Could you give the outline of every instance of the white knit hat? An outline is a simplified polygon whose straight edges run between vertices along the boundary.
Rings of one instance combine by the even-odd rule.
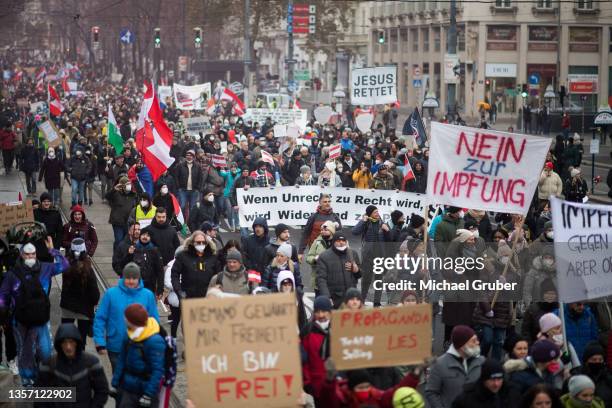
[[[554,328],[562,325],[561,319],[553,313],[546,313],[540,317],[539,321],[540,331],[542,333],[546,333]]]
[[[291,245],[284,243],[283,242],[278,248],[276,252],[278,255],[279,253],[289,258],[291,258],[292,254],[292,249]]]
[[[466,242],[468,239],[473,237],[474,235],[472,232],[466,229],[457,229],[456,231],[457,239],[462,243]]]

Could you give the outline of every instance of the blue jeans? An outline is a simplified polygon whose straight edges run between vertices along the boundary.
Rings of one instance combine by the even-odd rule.
[[[46,361],[51,355],[52,350],[49,323],[39,326],[27,327],[15,321],[14,324],[14,333],[17,351],[18,368],[22,383],[25,386],[34,384],[38,374],[38,361]]]
[[[224,216],[225,218],[226,216],[226,201],[225,197],[223,195],[219,196],[215,196],[215,205],[217,210],[217,214],[219,217],[220,222]]]
[[[233,228],[239,228],[240,224],[239,219],[239,211],[232,206],[229,197],[225,197],[225,206],[227,217],[228,222],[230,227]]]
[[[85,188],[86,181],[78,181],[74,179],[71,179],[71,197],[72,205],[79,203],[83,204],[84,200]]]
[[[122,242],[127,234],[127,226],[117,225],[112,225],[114,237],[114,241],[113,248],[115,251],[120,242]]]
[[[498,328],[486,325],[478,326],[476,331],[481,343],[481,355],[487,357],[491,350],[491,358],[501,362],[503,357],[503,346],[505,338],[506,330],[505,328]]]
[[[184,216],[187,221],[189,209],[195,206],[200,199],[200,192],[196,190],[191,190],[179,189],[178,194],[178,199]]]
[[[54,206],[58,206],[60,202],[60,189],[58,188],[54,189],[48,189],[48,192],[51,197],[52,202]]]

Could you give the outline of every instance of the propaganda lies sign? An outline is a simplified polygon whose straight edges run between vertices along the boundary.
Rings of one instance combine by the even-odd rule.
[[[430,146],[430,156],[428,172],[428,198],[432,204],[443,204],[475,209],[518,214],[526,214],[537,186],[551,140],[541,137],[451,125],[432,122]]]

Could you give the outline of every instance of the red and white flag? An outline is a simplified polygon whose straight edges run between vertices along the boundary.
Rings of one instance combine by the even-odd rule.
[[[262,161],[263,161],[272,165],[273,167],[275,164],[275,163],[272,155],[269,153],[263,150],[261,150]]]
[[[181,225],[185,224],[185,220],[178,200],[174,194],[170,193],[172,200],[174,212],[176,215],[177,220]]]
[[[37,81],[36,90],[38,92],[44,92],[44,82],[45,78],[43,77],[42,77]]]
[[[407,156],[405,156],[405,159],[403,168],[402,172],[403,176],[402,183],[402,189],[404,189],[407,182],[413,179],[415,179],[415,177],[414,173]]]
[[[45,77],[46,77],[47,73],[46,67],[42,67],[36,75],[36,80],[39,81]]]
[[[58,116],[65,110],[56,91],[49,83],[48,86],[48,100],[50,112],[51,116]]]
[[[224,88],[222,93],[219,99],[222,100],[232,101],[234,103],[233,108],[236,115],[241,116],[246,112],[246,107],[236,94],[229,89],[228,88]]]
[[[211,159],[213,167],[220,167],[222,168],[227,167],[227,163],[226,159],[223,155],[215,154],[211,154]]]
[[[301,107],[299,100],[296,98],[293,105],[294,110],[298,110],[302,108]]]
[[[248,275],[248,281],[250,282],[259,283],[257,284],[261,283],[261,275],[258,271],[254,270],[249,270],[247,271]]]
[[[173,138],[173,134],[165,122],[163,116],[154,87],[150,80],[144,83],[147,87],[139,115],[135,140],[137,149],[141,154],[144,162],[152,173],[153,180],[156,181],[173,163],[175,159],[170,156],[170,150]]]
[[[70,88],[68,84],[67,78],[63,78],[61,82],[61,84],[62,88],[66,95],[70,93]]]
[[[340,157],[341,153],[341,146],[339,143],[338,145],[334,145],[330,147],[329,152],[329,158],[334,159]]]

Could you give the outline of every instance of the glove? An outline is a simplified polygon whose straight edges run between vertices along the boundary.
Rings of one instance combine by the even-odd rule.
[[[116,399],[118,395],[118,394],[117,390],[113,387],[111,386],[109,389],[108,394],[110,397]]]
[[[560,359],[565,365],[569,364],[571,361],[571,357],[569,353],[568,352],[564,352],[561,356]]]
[[[145,395],[143,395],[139,400],[139,406],[142,407],[146,408],[151,407],[151,399],[149,396]]]
[[[494,311],[492,310],[488,312],[484,315],[487,317],[492,318],[494,317]]]

